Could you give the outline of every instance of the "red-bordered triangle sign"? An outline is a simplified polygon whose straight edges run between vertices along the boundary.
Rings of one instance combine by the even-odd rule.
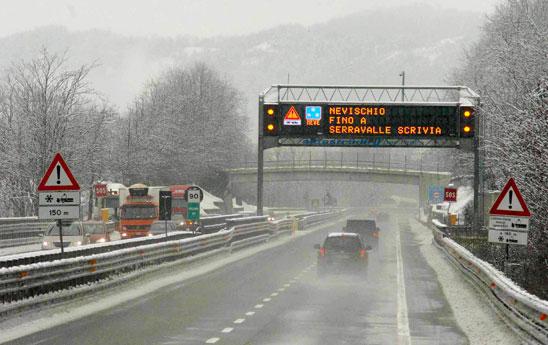
[[[287,112],[284,117],[284,125],[289,126],[300,126],[301,124],[301,118],[294,106],[291,106],[289,110]]]
[[[57,191],[76,190],[80,190],[80,187],[78,183],[60,153],[56,153],[55,156],[46,172],[42,178],[37,189],[39,191]]]
[[[501,193],[492,206],[489,212],[492,215],[521,216],[525,217],[529,217],[531,214],[513,178],[510,178],[502,190]]]

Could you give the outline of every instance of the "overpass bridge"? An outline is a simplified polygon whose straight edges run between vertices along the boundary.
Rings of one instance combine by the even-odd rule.
[[[397,162],[357,160],[353,162],[329,159],[318,160],[308,159],[293,159],[289,160],[272,160],[264,162],[264,189],[271,192],[265,194],[267,205],[269,196],[274,191],[280,191],[280,195],[289,195],[294,192],[298,194],[298,186],[304,183],[317,183],[320,189],[323,184],[339,184],[353,182],[368,182],[378,184],[386,184],[409,185],[418,187],[418,194],[419,206],[424,208],[428,203],[428,186],[433,184],[438,185],[447,185],[451,180],[451,172],[439,171],[439,166],[425,165],[420,162]],[[252,202],[256,200],[257,177],[257,169],[256,162],[247,162],[242,166],[226,170],[229,178],[230,188],[234,195],[241,198]],[[295,198],[288,197],[284,200],[270,198],[270,206],[278,206],[282,204],[296,206],[292,204],[302,196]]]

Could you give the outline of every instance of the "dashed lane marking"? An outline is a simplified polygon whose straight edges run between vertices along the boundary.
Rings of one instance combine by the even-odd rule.
[[[279,293],[275,292],[271,294],[271,297],[275,297],[279,295],[277,294]]]
[[[266,302],[272,301],[271,300],[271,298],[265,298],[261,301]]]
[[[246,312],[245,315],[247,316],[251,316],[255,314],[255,312],[253,311],[248,311],[250,312]]]
[[[235,328],[229,327],[225,328],[220,332],[225,333],[229,333]]]
[[[241,319],[236,319],[234,322],[234,324],[240,324],[244,322],[246,320],[243,318],[239,318]]]
[[[213,337],[215,338],[211,338],[206,341],[207,344],[213,344],[219,341],[221,339],[217,337]]]
[[[281,292],[285,291],[285,289],[283,286],[281,289],[280,287],[277,291]]]
[[[258,304],[254,306],[254,308],[259,309],[263,307],[265,305],[261,304]]]
[[[284,287],[290,287],[291,284],[287,283],[289,284],[284,284]]]

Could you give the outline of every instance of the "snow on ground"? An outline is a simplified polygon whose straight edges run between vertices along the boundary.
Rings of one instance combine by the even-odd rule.
[[[469,339],[471,345],[486,345],[490,344],[505,345],[516,345],[521,343],[520,339],[512,332],[496,314],[485,300],[464,278],[461,272],[451,264],[442,252],[432,244],[433,239],[431,230],[414,220],[410,219],[412,232],[421,244],[420,249],[427,262],[437,274],[444,293],[452,309],[457,322]]]
[[[0,248],[0,257],[8,255],[23,253],[33,252],[41,250],[41,246],[40,242],[35,244],[19,246],[14,247]]]

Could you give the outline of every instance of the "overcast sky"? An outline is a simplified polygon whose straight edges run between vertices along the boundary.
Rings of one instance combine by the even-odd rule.
[[[305,25],[313,24],[358,11],[379,7],[389,7],[417,2],[432,4],[440,7],[473,10],[488,13],[500,0],[424,0],[420,1],[404,0],[146,0],[0,0],[0,37],[46,25],[61,25],[73,30],[82,30],[94,28],[105,29],[128,35],[153,35],[166,36],[189,35],[203,37],[221,35],[244,34],[286,23],[299,23]]]

